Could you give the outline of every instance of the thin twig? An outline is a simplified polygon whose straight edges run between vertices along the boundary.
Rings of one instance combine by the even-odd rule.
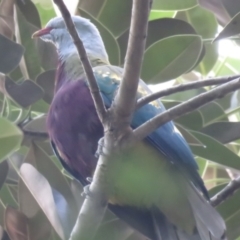
[[[234,194],[235,191],[239,189],[240,189],[240,177],[237,178],[229,182],[229,184],[214,196],[211,199],[211,203],[214,208],[223,202],[229,197]]]
[[[193,82],[181,84],[168,88],[164,89],[149,95],[141,98],[137,101],[136,110],[149,103],[150,102],[165,96],[179,92],[185,91],[202,87],[206,86],[217,85],[229,82],[240,77],[240,75],[233,75],[235,76],[221,77],[213,78],[204,80],[200,80]]]
[[[71,36],[76,47],[81,61],[88,81],[91,94],[99,117],[102,123],[106,116],[106,109],[100,93],[98,85],[96,80],[90,63],[87,56],[85,49],[81,40],[79,37],[69,12],[62,0],[53,0],[54,2],[58,7],[63,17],[68,30]]]
[[[138,86],[145,47],[146,40],[147,34],[148,22],[148,18],[151,6],[152,0],[133,0],[132,16],[129,37],[128,45],[124,67],[123,77],[116,98],[114,102],[115,114],[121,118],[125,118],[125,123],[129,125],[131,121],[132,113],[135,107],[136,101],[136,94]]]
[[[175,119],[187,113],[197,109],[210,102],[214,100],[214,99],[221,98],[230,92],[234,91],[240,88],[240,79],[238,79],[221,85],[205,93],[203,93],[191,99],[172,108],[165,111],[161,114],[156,116],[143,124],[135,130],[134,131],[135,136],[135,140],[133,143],[133,145],[135,141],[139,141],[146,137],[147,136],[156,129],[167,122]]]

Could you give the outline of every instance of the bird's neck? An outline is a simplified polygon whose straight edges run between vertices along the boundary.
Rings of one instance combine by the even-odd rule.
[[[81,75],[84,73],[84,69],[80,60],[77,52],[72,52],[74,53],[69,53],[64,56],[64,58],[62,57],[59,58],[58,66],[57,71],[55,83],[55,92],[59,90],[63,84],[64,84],[70,81],[76,81],[81,79]],[[103,59],[96,58],[88,54],[88,57],[92,67],[103,65],[108,65],[109,63],[107,59],[105,60],[101,60]]]

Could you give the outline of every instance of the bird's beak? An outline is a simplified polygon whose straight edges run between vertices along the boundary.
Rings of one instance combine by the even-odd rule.
[[[34,33],[33,32],[32,38],[37,38],[47,34],[49,34],[52,29],[53,28],[47,27],[42,29],[41,29],[37,31]]]

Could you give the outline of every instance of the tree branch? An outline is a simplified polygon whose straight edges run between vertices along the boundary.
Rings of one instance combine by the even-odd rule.
[[[148,22],[148,18],[152,2],[152,0],[134,0],[133,2],[131,23],[126,58],[124,66],[123,78],[120,85],[119,90],[115,99],[114,104],[114,110],[117,116],[125,120],[124,122],[129,126],[131,121],[132,113],[135,107],[136,101],[136,94],[140,77],[142,63],[146,40],[147,34]]]
[[[235,179],[231,181],[230,181],[228,185],[214,196],[211,199],[211,203],[214,208],[223,202],[229,197],[234,194],[235,191],[239,189],[240,189],[240,177],[239,177]]]
[[[238,79],[222,85],[199,95],[191,99],[172,108],[163,112],[162,114],[158,115],[146,122],[136,129],[133,132],[135,136],[135,139],[133,143],[134,145],[135,141],[139,141],[146,137],[152,132],[159,127],[167,122],[175,119],[187,113],[197,109],[202,106],[209,102],[213,101],[214,99],[221,98],[230,92],[234,91],[239,88],[240,88],[240,79]]]
[[[133,5],[130,35],[130,41],[128,45],[127,57],[122,81],[120,85],[120,89],[115,100],[116,106],[112,107],[114,118],[108,121],[105,117],[107,113],[105,108],[95,79],[84,48],[82,43],[74,27],[71,17],[62,0],[54,0],[55,4],[57,4],[61,12],[67,27],[72,37],[77,48],[89,82],[92,95],[99,116],[104,126],[105,133],[104,138],[104,146],[102,150],[103,154],[101,154],[99,159],[93,176],[93,180],[89,188],[89,192],[86,197],[82,206],[76,223],[70,237],[71,240],[91,240],[95,235],[105,213],[107,207],[108,197],[108,193],[106,189],[107,184],[105,174],[109,162],[117,149],[118,141],[115,141],[115,136],[121,132],[107,131],[110,125],[116,122],[120,123],[118,126],[127,120],[128,128],[131,120],[131,116],[135,106],[136,100],[136,93],[138,85],[143,54],[145,46],[148,18],[151,0],[133,0]]]
[[[165,96],[179,92],[198,88],[206,86],[217,85],[229,82],[240,77],[240,75],[234,75],[236,76],[221,77],[203,80],[200,80],[188,83],[182,84],[181,84],[165,89],[159,91],[149,95],[141,98],[137,101],[136,110],[149,103],[150,102]]]
[[[105,118],[106,118],[106,114],[107,112],[103,101],[100,93],[99,88],[97,83],[90,63],[87,56],[85,49],[81,40],[78,35],[73,22],[70,14],[68,10],[62,0],[53,0],[54,2],[58,7],[63,17],[68,30],[71,36],[76,47],[81,61],[88,81],[91,94],[99,117],[102,123]]]

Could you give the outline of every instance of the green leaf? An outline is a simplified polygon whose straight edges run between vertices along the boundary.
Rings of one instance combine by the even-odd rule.
[[[210,39],[214,38],[218,30],[218,24],[214,14],[211,12],[199,6],[193,8],[188,10],[189,11],[180,12],[179,11],[175,18],[181,19],[191,24],[199,35],[201,35],[203,39]],[[204,42],[205,51],[205,55],[204,57],[196,69],[198,71],[202,74],[205,75],[212,69],[216,62],[218,58],[218,45],[216,44],[211,44],[211,41],[206,41],[208,42]]]
[[[1,34],[0,35],[0,72],[5,73],[7,73],[11,71],[17,67],[18,65],[19,64],[24,52],[24,48],[21,45],[14,42],[5,37]]]
[[[17,10],[17,23],[16,28],[18,29],[16,34],[17,42],[21,44],[25,47],[26,50],[24,56],[25,63],[27,71],[25,78],[29,78],[33,80],[36,78],[36,77],[41,71],[39,56],[36,49],[35,42],[36,41],[31,38],[32,35],[38,28],[26,21],[25,17],[23,15],[20,10]]]
[[[120,52],[118,44],[111,32],[99,21],[87,13],[80,9],[80,16],[90,19],[91,19],[91,21],[98,29],[100,33],[106,48],[111,64],[115,65],[119,65],[120,61]],[[109,22],[111,22],[110,20]]]
[[[161,40],[152,45],[147,49],[145,53],[144,58],[142,69],[142,77],[146,82],[155,84],[158,83],[176,78],[190,70],[194,65],[198,59],[200,55],[202,48],[202,44],[201,37],[194,35],[178,35],[176,36],[169,37]]]
[[[81,9],[82,9],[90,14],[96,18],[98,17],[102,10],[106,2],[106,0],[81,0],[80,2],[79,0],[79,5],[77,6]]]
[[[228,119],[225,113],[223,108],[216,102],[211,102],[206,105],[200,108],[199,110],[201,113],[203,117],[204,123],[205,126],[215,121],[220,118],[221,118],[222,121],[228,121]],[[213,110],[214,108],[214,112]]]
[[[56,208],[52,192],[52,189],[45,177],[40,174],[31,164],[24,163],[21,167],[20,170],[20,175],[26,185],[34,197],[45,214],[50,222],[54,229],[62,239],[65,239],[63,230]]]
[[[1,189],[5,181],[8,174],[8,172],[9,168],[8,163],[7,161],[4,161],[0,163],[0,189]]]
[[[28,133],[29,134],[33,133],[39,137],[40,139],[42,138],[46,139],[48,136],[46,124],[46,116],[44,115],[35,118],[27,123],[27,124],[23,126],[24,131]]]
[[[176,123],[176,125],[178,129],[181,133],[185,139],[188,143],[190,145],[200,146],[204,146],[201,142],[190,133],[187,129]]]
[[[193,131],[190,131],[197,139],[203,143],[205,147],[201,147],[191,146],[191,148],[194,154],[203,158],[217,163],[234,169],[240,170],[240,157],[238,156],[233,152],[219,142],[212,138],[202,133],[197,132]]]
[[[149,17],[149,21],[150,21],[162,18],[171,18],[175,15],[175,11],[163,11],[155,10],[151,10]]]
[[[55,47],[52,43],[41,40],[43,39],[38,38],[33,40],[37,42],[36,43],[37,53],[41,63],[41,65],[46,71],[49,70],[55,69],[57,67],[58,55]]]
[[[239,211],[240,207],[240,200],[239,202],[240,194],[240,190],[237,191],[233,193],[235,194],[233,196],[229,196],[223,203],[218,206],[217,205],[217,209],[222,216],[225,220],[226,221],[227,221],[232,217],[234,216],[237,211]]]
[[[34,82],[30,80],[26,80],[18,84],[8,77],[7,77],[3,80],[0,76],[0,81],[2,81],[5,88],[4,90],[11,99],[19,105],[24,108],[26,108],[36,102],[43,97],[43,90]]]
[[[231,20],[218,35],[214,40],[215,41],[226,38],[236,35],[240,33],[240,12],[234,16]]]
[[[220,142],[224,144],[229,143],[238,139],[240,139],[240,133],[239,131],[240,127],[240,123],[238,122],[215,122],[217,123],[213,123],[201,129],[201,133],[202,132],[214,138]]]
[[[227,232],[227,236],[229,240],[234,239],[234,240],[240,236],[240,230],[239,226],[240,218],[240,212],[239,210],[228,220],[227,220],[226,224]]]
[[[179,1],[171,0],[156,0],[152,2],[154,3],[153,4],[152,9],[166,10],[170,11],[175,10],[185,10],[191,8],[192,8],[198,5],[198,1],[196,0],[177,0]]]
[[[40,16],[41,22],[41,26],[45,26],[49,20],[55,17],[56,17],[56,13],[54,9],[52,3],[53,5],[53,3],[49,1],[48,4],[51,6],[47,7],[43,7],[41,4],[41,2],[37,3],[35,3],[35,5],[37,8],[38,12]],[[46,5],[46,2],[45,3]]]
[[[194,110],[196,111],[191,112],[180,117],[174,121],[183,126],[187,129],[197,130],[201,129],[203,125],[203,121],[201,113],[200,114],[199,110]],[[169,102],[167,102],[163,101],[165,107],[168,109],[177,105],[182,102],[173,101]]]
[[[19,148],[22,141],[23,137],[22,133],[18,127],[6,119],[0,117],[0,147],[1,145],[0,154],[0,160],[2,160],[15,151]]]
[[[196,34],[196,32],[192,26],[186,22],[181,20],[170,18],[164,18],[155,20],[149,22],[148,29],[148,36],[146,42],[146,48],[150,47],[151,45],[160,40],[168,37],[176,35],[191,34]],[[127,29],[124,33],[117,38],[118,43],[120,47],[121,53],[121,63],[124,63],[124,59],[126,54],[127,47],[129,35],[129,29]]]
[[[228,185],[225,183],[221,184],[220,184],[214,187],[209,190],[209,196],[212,197],[214,196],[219,192],[225,187]]]
[[[129,28],[130,24],[131,15],[132,1],[114,0],[106,0],[103,7],[102,6],[101,12],[99,12],[98,20],[113,33],[114,36],[118,36],[124,32],[125,30]],[[123,16],[124,13],[124,18]]]
[[[32,24],[38,28],[41,28],[41,24],[39,14],[37,9],[34,4],[33,4],[31,0],[25,0],[23,1],[16,1],[17,5],[21,12],[24,16],[27,21]]]
[[[17,208],[18,206],[18,202],[17,204],[16,200],[12,194],[10,190],[8,185],[6,184],[4,184],[0,191],[0,197],[1,201],[5,206],[8,205],[13,206],[11,207],[15,207]]]
[[[44,91],[44,93],[43,100],[47,102],[49,104],[51,103],[53,98],[54,92],[54,87],[56,71],[54,70],[50,70],[43,73],[42,73],[37,77],[36,82],[39,86],[41,86]]]

